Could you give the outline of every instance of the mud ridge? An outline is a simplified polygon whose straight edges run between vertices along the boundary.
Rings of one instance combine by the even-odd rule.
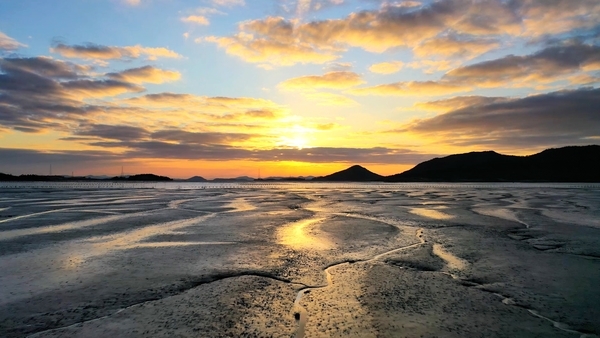
[[[294,317],[298,322],[298,327],[294,336],[296,338],[304,338],[305,334],[305,326],[308,320],[308,313],[305,308],[299,305],[303,295],[313,290],[318,289],[327,288],[332,285],[332,278],[330,270],[344,264],[363,263],[367,263],[375,261],[387,255],[400,251],[412,248],[425,244],[427,242],[423,237],[423,229],[418,229],[416,232],[416,236],[419,241],[420,242],[386,251],[380,254],[376,255],[369,259],[359,260],[347,260],[329,265],[330,266],[325,267],[323,271],[326,279],[326,283],[320,285],[310,286],[305,286],[299,290],[295,299],[292,311],[294,312]]]
[[[246,271],[244,272],[225,272],[212,275],[203,276],[196,279],[193,278],[186,281],[180,286],[175,289],[174,292],[168,293],[161,297],[152,297],[127,306],[119,309],[112,313],[102,316],[66,325],[60,327],[46,328],[28,335],[25,337],[32,338],[42,334],[61,330],[108,318],[121,312],[135,307],[176,296],[198,287],[208,284],[227,279],[247,276],[251,276],[269,279],[288,284],[298,285],[304,289],[310,286],[284,278],[262,271]]]
[[[463,279],[455,275],[445,272],[441,272],[444,274],[459,282],[462,285],[468,287],[473,287],[484,292],[491,293],[500,298],[502,303],[506,305],[513,306],[527,310],[530,314],[534,316],[544,320],[550,322],[555,328],[564,332],[578,334],[580,335],[580,338],[599,338],[594,333],[578,331],[572,328],[567,324],[561,322],[555,321],[549,318],[542,315],[536,311],[524,305],[518,303],[513,299],[491,290],[485,288],[485,284],[478,283],[471,279]]]

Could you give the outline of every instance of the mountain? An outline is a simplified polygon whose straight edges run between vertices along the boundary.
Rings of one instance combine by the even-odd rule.
[[[110,180],[127,181],[172,181],[172,179],[168,177],[164,176],[160,176],[153,174],[140,174],[136,175],[131,175],[127,177],[114,177]]]
[[[600,146],[596,145],[588,146],[572,146],[555,149],[548,149],[536,154],[527,156],[513,156],[499,154],[493,151],[473,152],[462,154],[452,155],[423,162],[411,169],[402,173],[385,177],[385,181],[392,182],[437,181],[480,181],[487,182],[510,181],[578,182],[600,182]]]
[[[247,176],[239,176],[241,177],[229,178],[216,178],[211,181],[215,182],[247,182],[254,181],[254,178]]]
[[[184,181],[191,182],[204,182],[208,181],[204,178],[200,176],[194,176]]]
[[[313,181],[351,181],[356,182],[379,181],[383,181],[384,177],[380,175],[374,173],[363,167],[359,165],[354,165],[346,169],[326,176],[318,177],[314,178]]]

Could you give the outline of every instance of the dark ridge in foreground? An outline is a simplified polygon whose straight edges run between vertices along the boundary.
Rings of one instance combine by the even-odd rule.
[[[358,182],[379,181],[383,181],[385,176],[378,175],[359,165],[354,165],[346,169],[326,176],[318,177],[314,178],[313,181],[351,181]]]
[[[493,151],[473,152],[462,154],[452,155],[423,162],[411,169],[402,173],[389,176],[384,179],[388,182],[424,182],[439,181],[450,182],[454,181],[499,182],[514,181],[527,182],[600,182],[600,145],[590,145],[588,146],[572,146],[554,149],[548,149],[536,154],[525,156],[513,156],[499,154]]]

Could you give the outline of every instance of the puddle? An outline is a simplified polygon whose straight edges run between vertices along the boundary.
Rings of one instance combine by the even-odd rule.
[[[411,208],[409,211],[410,213],[418,215],[424,217],[439,220],[446,220],[454,218],[454,216],[437,210],[432,209],[418,208]]]
[[[468,262],[462,259],[443,249],[443,247],[439,244],[433,244],[433,253],[437,256],[443,259],[447,264],[448,268],[458,270],[464,270],[468,266]]]
[[[328,239],[315,236],[311,234],[310,229],[312,225],[322,222],[325,218],[310,218],[286,225],[279,232],[279,243],[290,247],[294,249],[307,249],[324,250],[332,248],[332,244]]]

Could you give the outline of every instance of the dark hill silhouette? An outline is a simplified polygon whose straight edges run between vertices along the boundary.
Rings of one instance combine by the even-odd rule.
[[[200,176],[194,176],[184,181],[191,182],[204,182],[208,181],[204,178]]]
[[[132,175],[127,177],[119,177],[121,176],[114,177],[110,180],[127,181],[172,181],[172,179],[168,177],[165,176],[161,176],[153,174],[140,174],[136,175]]]
[[[377,181],[382,181],[385,177],[372,172],[365,168],[359,165],[354,165],[346,169],[326,176],[318,177],[314,178],[313,181],[352,181],[356,182]]]
[[[389,182],[440,181],[487,181],[491,182],[506,181],[533,181],[556,182],[600,182],[600,146],[596,145],[588,146],[572,146],[555,149],[548,149],[536,154],[527,156],[516,156],[504,155],[491,151],[466,153],[433,159],[419,164],[413,168],[400,174],[392,175],[384,179]]]

